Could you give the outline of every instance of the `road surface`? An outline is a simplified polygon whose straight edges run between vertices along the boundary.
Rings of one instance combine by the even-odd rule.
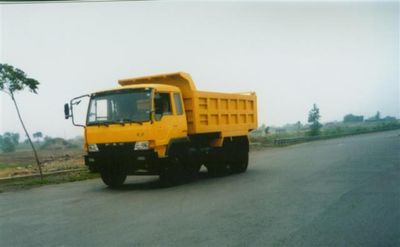
[[[205,173],[198,181],[170,188],[159,188],[157,177],[130,177],[122,190],[112,190],[105,187],[99,179],[41,187],[23,191],[0,193],[0,246],[7,246],[292,246],[400,246],[400,131],[391,131],[301,144],[285,148],[269,149],[252,152],[248,173],[217,178],[208,178]]]

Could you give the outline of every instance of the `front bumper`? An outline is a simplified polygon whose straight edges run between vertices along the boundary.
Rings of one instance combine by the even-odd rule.
[[[152,149],[146,150],[134,150],[134,143],[129,145],[119,146],[105,146],[104,144],[100,145],[98,144],[99,148],[99,152],[90,152],[84,156],[85,164],[91,171],[96,172],[100,172],[103,166],[122,165],[127,169],[128,173],[132,174],[139,170],[145,171],[151,174],[157,174],[159,170],[158,160],[158,156],[156,152]]]

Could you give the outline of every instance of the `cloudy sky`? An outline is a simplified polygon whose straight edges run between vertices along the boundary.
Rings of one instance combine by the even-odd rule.
[[[117,86],[117,80],[121,78],[176,71],[185,71],[191,74],[198,89],[229,92],[254,91],[258,94],[259,124],[278,125],[300,121],[305,122],[310,108],[314,102],[320,107],[323,122],[341,120],[345,114],[350,113],[372,116],[378,109],[384,115],[399,116],[399,2],[184,2],[141,2],[56,3],[34,4],[0,4],[0,60],[23,69],[30,76],[40,81],[39,94],[19,93],[17,99],[30,131],[41,131],[50,136],[72,137],[81,134],[82,130],[63,118],[63,104],[73,97],[106,88]],[[1,94],[0,107],[0,132],[11,131],[22,133],[13,105],[7,95]]]

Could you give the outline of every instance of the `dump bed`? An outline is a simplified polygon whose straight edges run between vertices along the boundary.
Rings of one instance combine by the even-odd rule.
[[[199,91],[196,88],[189,74],[183,72],[175,73],[119,80],[119,85],[146,84],[150,83],[155,84],[163,84],[172,85],[180,88],[183,96],[189,135],[205,133],[220,133],[224,136],[233,136],[244,135],[257,127],[257,101],[255,92],[245,93],[223,93]]]

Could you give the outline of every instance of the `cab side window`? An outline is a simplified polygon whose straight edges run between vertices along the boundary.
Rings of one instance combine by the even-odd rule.
[[[155,98],[155,103],[154,101],[155,109],[155,118],[157,121],[161,119],[163,115],[171,115],[171,107],[170,94],[168,93],[156,93]]]
[[[183,114],[183,110],[181,98],[179,93],[174,93],[174,98],[176,109],[176,113],[177,115],[181,115]]]

